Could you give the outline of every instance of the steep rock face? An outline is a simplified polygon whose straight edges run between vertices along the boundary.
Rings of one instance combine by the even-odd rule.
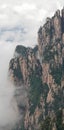
[[[12,81],[12,83],[13,81],[15,85],[19,85],[19,87],[22,83],[23,84],[27,86],[29,86],[29,76],[31,75],[32,71],[34,71],[36,66],[38,66],[38,60],[36,58],[37,45],[34,49],[24,47],[20,45],[18,45],[15,50],[14,57],[10,62],[9,67],[9,72],[10,78]],[[36,50],[35,52],[33,51]]]
[[[60,11],[58,10],[55,15],[52,21],[53,23],[52,28],[54,29],[54,33],[55,37],[56,40],[61,38],[61,22]],[[52,30],[51,29],[51,31],[52,31]]]
[[[49,18],[47,18],[47,20],[43,27],[40,27],[39,31],[38,32],[38,46],[40,55],[42,55],[45,47],[46,46],[51,43],[54,45],[54,44],[58,44],[62,41],[60,40],[63,39],[64,35],[64,30],[63,32],[64,28],[63,30],[64,26],[64,19],[63,14],[64,8],[62,11],[62,15],[60,15],[60,11],[58,9],[55,14],[51,19]]]
[[[27,90],[27,97],[24,114],[23,121],[24,127],[21,129],[30,130],[41,130],[39,129],[48,130],[46,129],[53,130],[59,130],[61,129],[57,127],[62,127],[61,130],[63,130],[64,128],[64,10],[63,8],[60,15],[60,11],[58,9],[52,18],[47,18],[46,22],[42,28],[41,26],[38,32],[38,46],[32,49],[33,48],[27,48],[20,45],[17,46],[15,50],[14,57],[10,62],[9,67],[9,76],[11,80],[16,86],[20,86],[21,88],[22,84]],[[60,119],[61,118],[60,126],[59,125],[58,115]],[[49,124],[47,127],[45,126],[46,122]],[[42,129],[41,127],[40,129],[42,121],[43,122]],[[61,114],[59,113],[62,113],[62,116],[60,117]],[[59,116],[57,113],[58,110]]]

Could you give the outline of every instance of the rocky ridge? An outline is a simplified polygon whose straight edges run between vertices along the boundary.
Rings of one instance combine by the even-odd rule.
[[[22,104],[21,99],[20,97],[20,102],[18,106],[21,104],[20,110],[24,109],[23,110],[24,115],[23,116],[23,128],[20,129],[25,130],[44,130],[45,124],[47,123],[45,123],[47,120],[48,125],[45,129],[45,130],[49,129],[50,130],[60,130],[58,120],[58,115],[60,119],[60,115],[61,117],[61,121],[60,126],[61,124],[61,130],[63,130],[64,128],[64,8],[63,8],[60,15],[60,10],[57,10],[53,17],[51,18],[47,18],[46,22],[43,26],[39,28],[38,33],[38,44],[36,47],[32,48],[27,48],[20,45],[17,46],[15,50],[14,57],[15,58],[11,59],[9,66],[9,75],[10,79],[16,87],[20,86],[20,89],[22,85],[24,90],[25,89],[27,93],[26,98],[26,100],[24,104]],[[16,130],[20,130],[19,126]],[[47,127],[50,126],[49,128]],[[58,110],[58,114],[57,112]]]

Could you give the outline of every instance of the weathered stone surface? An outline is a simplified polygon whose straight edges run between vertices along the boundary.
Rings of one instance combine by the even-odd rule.
[[[10,62],[9,67],[9,75],[12,82],[16,85],[21,87],[23,85],[27,90],[26,104],[24,114],[24,126],[25,130],[40,130],[40,125],[42,120],[43,122],[48,115],[51,119],[51,121],[53,121],[51,130],[58,130],[57,128],[56,119],[57,117],[56,112],[60,110],[61,108],[62,112],[62,121],[64,124],[64,10],[63,8],[61,16],[59,10],[56,11],[55,15],[51,18],[47,18],[46,22],[43,27],[40,27],[38,33],[38,46],[37,46],[34,48],[27,48],[20,45],[16,47],[14,57]]]
[[[60,39],[61,37],[61,17],[55,16],[54,19],[54,29],[55,39]]]

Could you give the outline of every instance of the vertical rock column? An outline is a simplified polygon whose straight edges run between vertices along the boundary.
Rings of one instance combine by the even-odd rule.
[[[56,12],[53,20],[54,24],[53,22],[54,26],[53,24],[54,28],[54,32],[55,38],[56,40],[60,40],[61,38],[61,22],[60,11],[59,10],[57,11]]]
[[[62,25],[61,23],[62,27],[62,42],[64,45],[64,7],[61,12],[61,16],[62,14],[61,19],[61,21]]]

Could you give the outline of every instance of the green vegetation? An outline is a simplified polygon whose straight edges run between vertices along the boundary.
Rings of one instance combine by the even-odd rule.
[[[64,126],[63,122],[62,118],[63,120],[62,110],[59,110],[56,114],[56,118],[52,118],[54,119],[52,121],[51,119],[48,115],[43,122],[42,120],[41,123],[41,129],[39,130],[52,130],[53,126],[54,123],[56,127],[56,129],[54,130],[64,130]]]
[[[17,68],[13,69],[14,70],[14,74],[19,80],[23,79],[23,78],[20,67],[18,59],[17,60],[18,65]]]
[[[38,50],[38,46],[37,45],[33,48],[33,52],[36,53]]]
[[[46,32],[49,36],[51,32],[52,31],[48,28],[46,28]]]
[[[48,85],[46,83],[44,84],[43,85],[43,91],[42,95],[44,98],[46,103],[46,100],[49,89]]]
[[[54,59],[54,53],[50,50],[52,50],[52,45],[49,45],[45,47],[45,50],[43,54],[44,56],[44,60],[48,61],[48,62],[52,59]]]
[[[47,45],[49,46],[46,46],[43,54],[44,56],[44,60],[48,62],[51,62],[52,64],[52,59],[55,64],[54,56],[57,55],[58,57],[58,53],[56,49],[55,52],[52,45]],[[58,65],[56,65],[54,64],[52,68],[51,66],[51,73],[56,83],[59,85],[61,84],[62,70],[62,66],[60,64],[59,66],[59,62]]]
[[[64,130],[64,125],[62,121],[62,116],[63,118],[62,111],[63,110],[61,110],[57,112],[56,115],[57,119],[56,120],[56,124],[57,130]]]
[[[56,48],[54,48],[54,47],[50,42],[50,44],[46,46],[43,54],[44,58],[45,61],[50,62],[52,60],[54,60],[55,55],[58,56],[58,52]]]
[[[46,99],[49,89],[47,84],[43,84],[42,81],[41,77],[38,71],[39,67],[38,69],[35,69],[35,72],[34,70],[30,78],[30,87],[29,98],[31,103],[30,108],[30,114],[33,114],[35,110],[35,109],[38,105],[40,108],[40,100],[41,94],[45,100],[46,103]]]
[[[24,121],[21,120],[21,124],[19,125],[20,124],[16,124],[14,128],[11,130],[25,130],[24,125]]]
[[[41,123],[43,119],[43,112],[39,117],[38,122]]]
[[[61,84],[62,71],[62,66],[57,66],[59,67],[55,67],[51,68],[51,73],[56,83],[59,85]]]
[[[24,57],[26,57],[27,52],[27,48],[21,45],[18,45],[15,50],[15,52],[16,52]]]
[[[43,89],[42,84],[42,80],[40,76],[35,73],[37,72],[33,72],[30,78],[30,85],[31,83],[30,88],[30,93],[29,97],[31,102],[30,113],[31,114],[33,114],[37,105],[40,103],[40,97],[42,93]]]
[[[56,42],[58,43],[62,40],[59,38],[55,40],[57,41]]]
[[[52,130],[52,126],[51,119],[48,115],[41,125],[41,130]]]

